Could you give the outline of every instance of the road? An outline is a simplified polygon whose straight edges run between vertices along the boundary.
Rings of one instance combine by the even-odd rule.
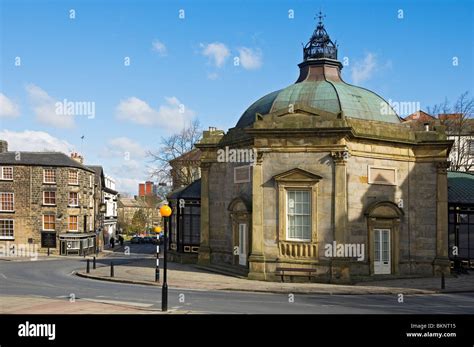
[[[293,314],[457,314],[474,312],[474,293],[439,294],[433,295],[405,295],[403,304],[398,302],[398,297],[391,295],[295,295],[293,303],[287,294],[253,293],[246,292],[181,290],[169,288],[169,309],[174,310],[182,310],[203,313],[224,313],[235,314],[239,313],[270,314],[286,313]],[[31,296],[41,296],[51,298],[69,298],[72,294],[78,299],[94,300],[112,303],[131,303],[157,310],[161,308],[161,293],[160,288],[149,286],[100,281],[77,277],[72,272],[85,268],[85,261],[81,259],[71,259],[63,258],[59,260],[45,260],[16,262],[12,261],[0,261],[0,295]],[[131,256],[115,253],[98,261],[100,265],[108,265],[113,260],[116,264],[130,262],[137,258],[153,256],[148,253],[155,247],[147,245],[133,245]]]

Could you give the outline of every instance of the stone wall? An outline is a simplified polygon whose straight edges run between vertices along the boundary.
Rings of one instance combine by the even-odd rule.
[[[223,263],[232,264],[233,258],[232,252],[233,248],[233,239],[232,224],[229,209],[229,204],[236,198],[240,197],[251,202],[251,189],[252,185],[251,181],[247,183],[234,183],[234,167],[248,165],[244,163],[216,163],[211,164],[209,172],[209,200],[210,204],[209,209],[210,213],[209,234],[209,239],[211,251],[211,263]]]
[[[264,189],[263,187],[264,211],[263,223],[264,229],[264,243],[266,256],[269,260],[278,258],[280,256],[277,242],[278,230],[278,213],[279,209],[278,202],[278,190],[272,176],[297,168],[313,173],[322,177],[318,185],[317,211],[318,227],[317,231],[318,253],[322,255],[323,249],[323,243],[332,241],[332,215],[333,193],[333,169],[331,157],[328,152],[318,153],[306,153],[302,152],[296,153],[290,153],[273,152],[264,155],[263,164],[263,175]]]
[[[42,216],[49,213],[56,215],[56,233],[63,233],[68,232],[68,215],[78,215],[78,232],[84,232],[84,215],[87,219],[86,232],[94,231],[94,207],[90,205],[90,198],[93,194],[93,187],[90,187],[90,177],[92,173],[81,169],[61,167],[56,167],[56,184],[43,184],[43,167],[37,166],[14,166],[14,181],[0,181],[0,192],[10,191],[14,192],[14,213],[0,212],[0,218],[14,219],[14,240],[10,240],[11,243],[26,243],[41,244]],[[43,206],[43,191],[56,191],[56,206]],[[79,171],[79,185],[68,185],[68,173],[70,169]],[[79,207],[68,207],[69,192],[78,192],[79,198]],[[0,244],[7,242],[0,240]],[[59,243],[56,252],[59,250]]]

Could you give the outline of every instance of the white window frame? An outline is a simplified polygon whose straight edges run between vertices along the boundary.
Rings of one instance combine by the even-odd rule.
[[[80,205],[79,200],[80,202],[79,193],[77,192],[69,192],[68,195],[68,206],[73,207],[78,207]],[[77,204],[72,204],[71,201],[71,194],[76,194],[77,196],[77,200],[76,198]]]
[[[90,188],[93,188],[93,176],[91,173],[89,176],[89,184]]]
[[[0,180],[11,181],[13,181],[14,170],[13,166],[3,166],[1,167],[0,168]],[[5,179],[4,170],[8,168],[11,169],[12,173],[12,178],[6,178]]]
[[[394,167],[390,167],[374,165],[368,165],[368,184],[383,185],[394,186],[398,186],[398,168]],[[372,177],[371,176],[371,170],[373,169],[391,170],[394,171],[395,180],[395,184],[389,183],[385,183],[377,181],[374,181]]]
[[[72,246],[68,249],[73,250],[80,249],[81,240],[68,240],[67,242]],[[73,246],[73,245],[77,245],[78,246]]]
[[[285,196],[286,230],[286,240],[291,241],[310,242],[312,235],[312,217],[313,219],[312,212],[312,192],[310,189],[306,189],[294,188],[290,187],[285,190]],[[288,196],[290,192],[294,192],[296,191],[300,191],[304,192],[308,194],[309,214],[309,238],[294,238],[290,237],[289,232],[289,226],[290,228],[289,219]]]
[[[46,184],[56,184],[56,171],[57,170],[53,169],[47,168],[49,169],[43,169],[43,183]],[[46,181],[46,171],[53,171],[54,173],[54,182],[52,182]]]
[[[11,221],[12,223],[12,227],[13,235],[11,236],[5,236],[1,234],[0,235],[0,240],[14,240],[15,236],[15,221],[14,219],[10,219],[6,218],[8,219],[0,219],[0,221]]]
[[[71,215],[73,216],[68,216],[68,224],[67,228],[69,228],[66,230],[74,232],[75,231],[77,232],[79,229],[79,216],[75,215]],[[69,229],[70,227],[70,218],[72,217],[76,217],[76,229]]]
[[[48,206],[56,206],[56,192],[54,191],[43,191],[43,205]],[[48,203],[45,202],[45,193],[54,193],[55,197],[54,198],[55,202],[54,204]]]
[[[69,169],[68,172],[68,185],[72,185],[77,186],[79,185],[79,171],[76,169]],[[76,181],[72,183],[71,184],[70,177],[71,176],[69,176],[71,172],[75,172],[76,174]]]
[[[0,192],[0,196],[2,194],[11,194],[12,196],[12,208],[11,210],[7,210],[3,209],[3,205],[0,205],[0,211],[3,212],[14,212],[15,210],[15,194],[12,192]],[[1,200],[0,198],[0,202],[1,204]]]
[[[57,229],[46,229],[45,226],[45,218],[43,217],[48,216],[53,216],[54,218],[54,224],[56,228],[56,217],[55,215],[47,214],[43,214],[42,217],[42,230],[47,231],[54,231]]]

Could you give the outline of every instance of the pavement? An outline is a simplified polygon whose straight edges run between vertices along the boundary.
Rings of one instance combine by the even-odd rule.
[[[353,291],[355,286],[341,286],[322,284],[301,284],[261,282],[221,275],[198,269],[191,266],[171,263],[172,270],[178,274],[169,278],[168,305],[170,313],[271,314],[461,314],[474,313],[474,292],[431,294],[412,294],[400,296],[397,289],[392,292],[379,290],[379,293],[392,293],[392,295],[382,294],[365,294],[371,291],[358,292],[361,295],[348,295],[334,289],[348,287]],[[93,274],[98,271],[107,271],[112,260],[116,267],[116,274],[120,275],[122,267],[128,271],[138,264],[147,266],[148,283],[144,285],[113,281],[93,280],[77,276],[77,272],[85,270],[87,261],[80,257],[59,257],[54,261],[43,259],[35,261],[0,261],[0,313],[118,313],[135,313],[140,314],[161,313],[161,285],[150,285],[154,278],[152,245],[132,245],[131,252],[127,253],[117,249],[97,259],[98,270],[91,270]],[[256,288],[254,284],[266,286],[284,285],[284,292],[255,292],[263,288]],[[319,292],[306,293],[301,289],[308,286],[318,288]],[[190,289],[177,288],[177,284],[184,287],[187,281]],[[202,278],[207,278],[207,284],[198,284]],[[452,280],[447,278],[448,289]],[[212,278],[215,286],[209,286]],[[249,287],[242,289],[242,283]]]
[[[210,272],[189,264],[168,263],[168,287],[178,289],[213,290],[262,292],[275,293],[283,293],[345,295],[390,294],[428,294],[462,292],[474,292],[474,275],[462,275],[458,277],[446,277],[445,290],[441,289],[440,277],[396,279],[363,282],[351,285],[316,283],[285,283],[258,281]],[[94,270],[91,265],[90,273],[86,273],[85,269],[77,272],[78,276],[99,280],[146,285],[160,286],[163,284],[155,282],[155,267],[156,259],[142,259],[121,265],[114,265],[114,277],[110,277],[110,266],[101,266]]]
[[[115,300],[83,299],[72,300],[70,297],[62,298],[51,298],[40,296],[29,296],[29,297],[9,295],[10,296],[0,296],[0,312],[3,314],[98,314],[151,314],[162,313],[161,310],[150,308],[153,305],[147,304],[138,304],[134,302],[129,303]],[[171,310],[166,313],[188,313],[190,312],[184,311]]]

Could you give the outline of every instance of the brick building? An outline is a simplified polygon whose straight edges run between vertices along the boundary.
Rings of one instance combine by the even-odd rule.
[[[9,152],[7,141],[0,141],[0,244],[5,245],[10,244],[37,244],[40,251],[45,252],[49,247],[52,252],[65,255],[74,254],[94,253],[96,245],[96,234],[94,230],[95,217],[94,202],[94,171],[83,165],[78,161],[60,152]]]

